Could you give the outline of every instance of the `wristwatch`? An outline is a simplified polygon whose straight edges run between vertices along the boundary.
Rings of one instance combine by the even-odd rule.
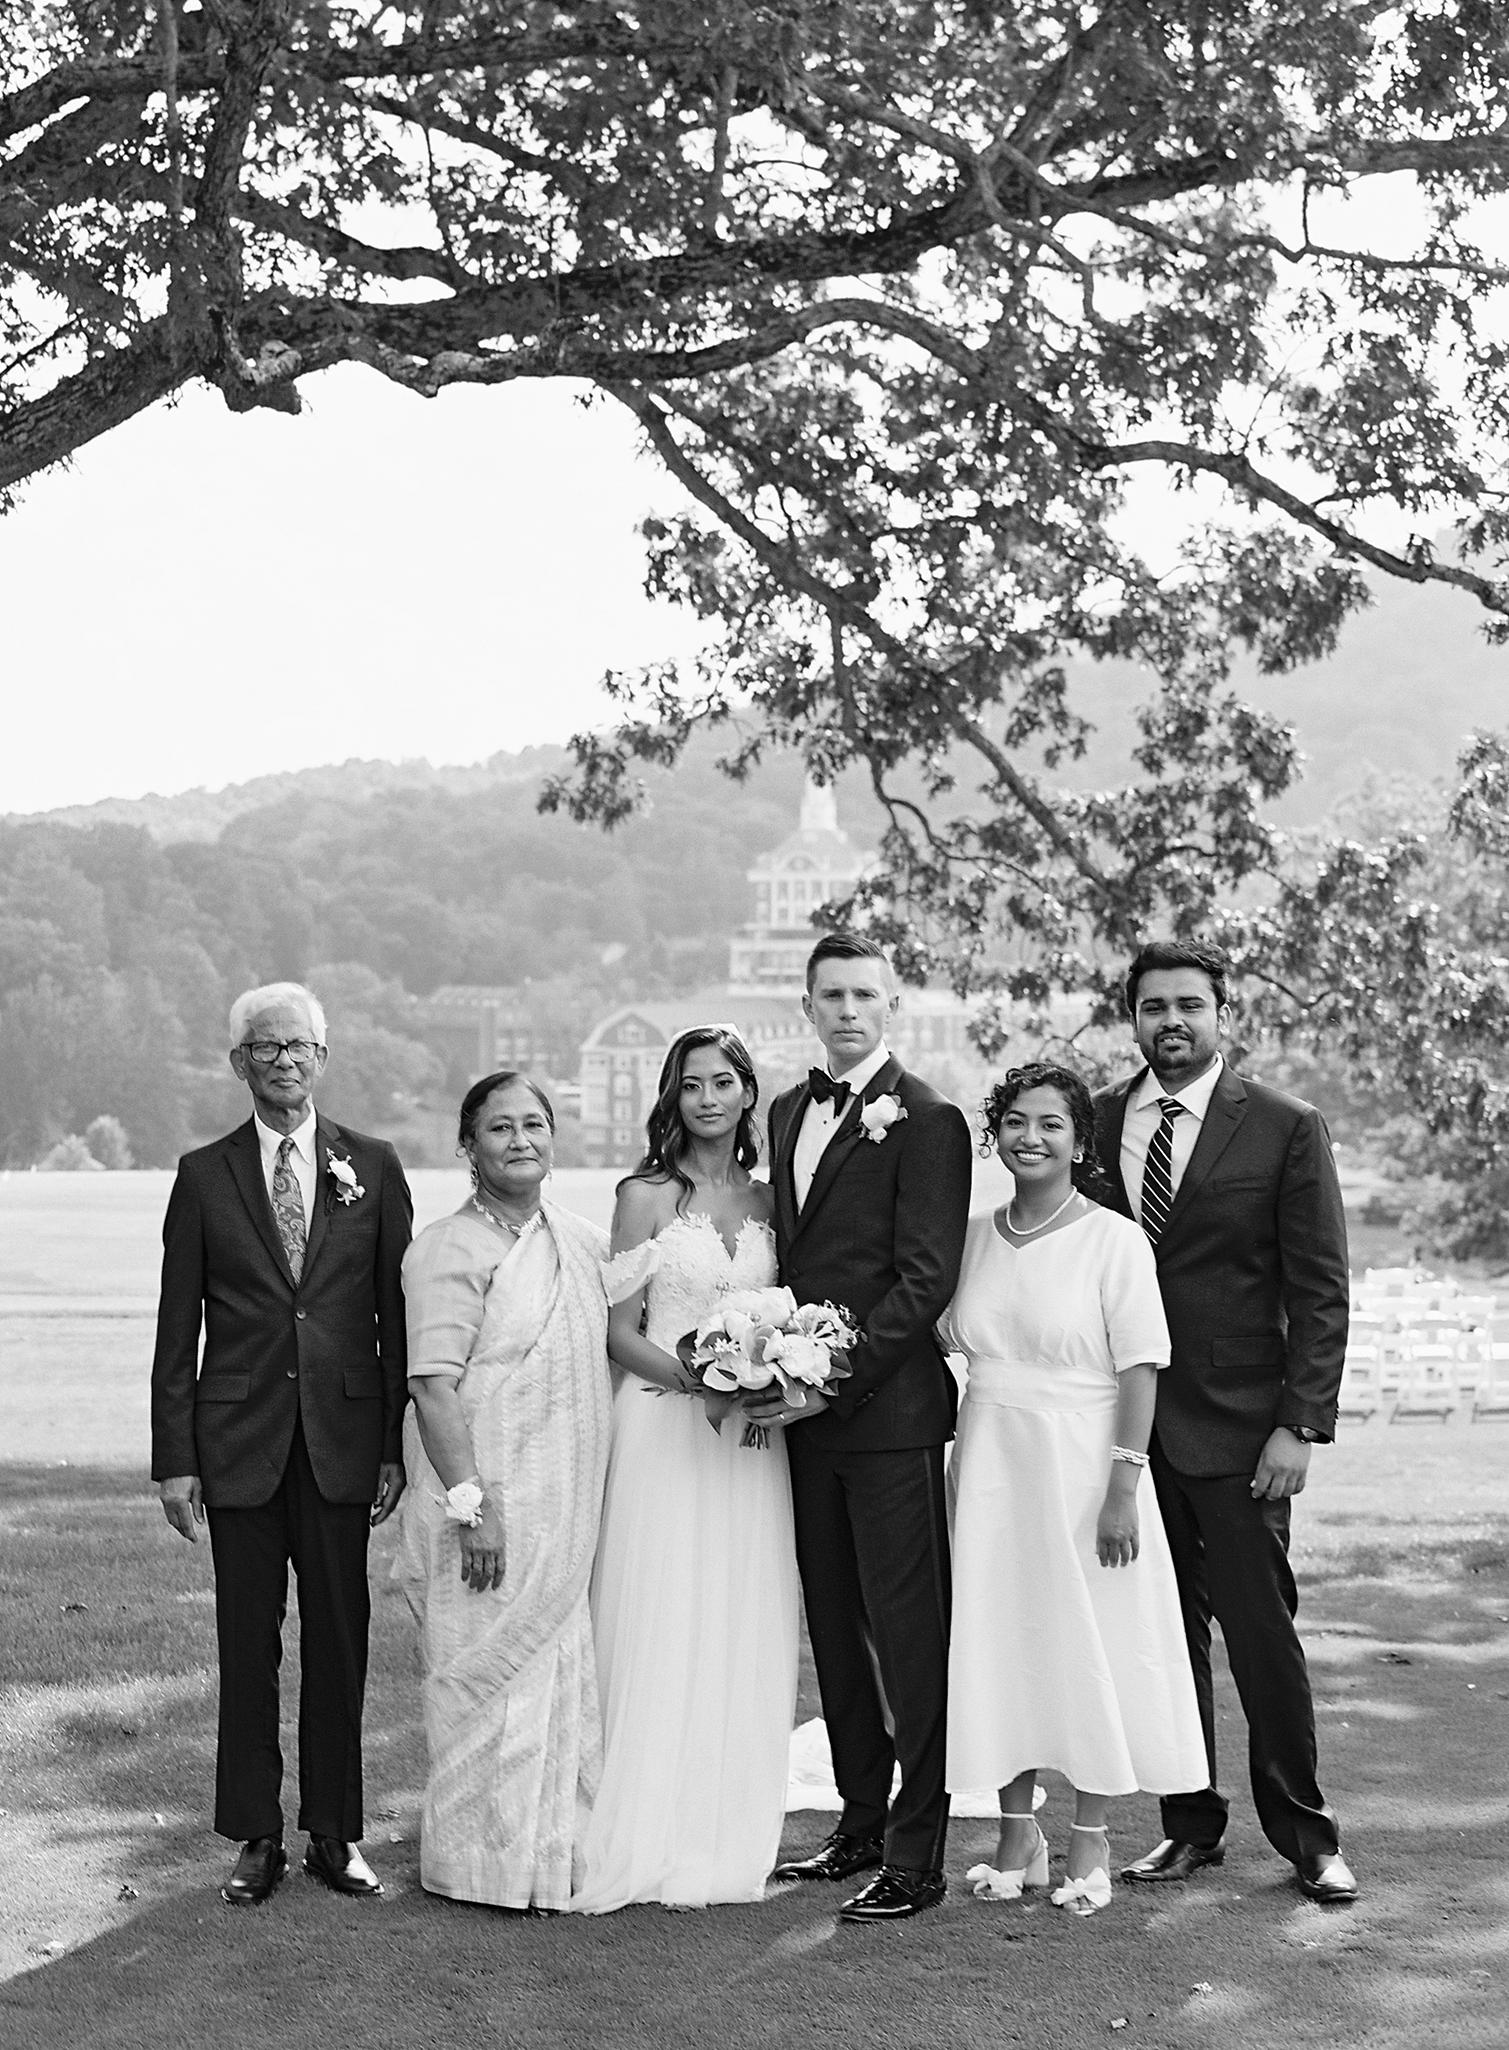
[[[1304,1444],[1313,1444],[1319,1442],[1325,1442],[1324,1434],[1309,1426],[1290,1427],[1293,1435]]]

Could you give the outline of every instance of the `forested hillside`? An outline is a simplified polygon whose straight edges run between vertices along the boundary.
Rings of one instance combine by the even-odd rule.
[[[612,1004],[721,981],[729,932],[749,917],[748,863],[794,827],[802,769],[790,754],[762,763],[742,786],[716,774],[720,743],[700,739],[673,773],[649,771],[652,807],[610,836],[536,810],[541,779],[566,764],[564,749],[534,749],[464,768],[357,760],[227,788],[82,807],[40,818],[0,820],[0,1164],[26,1166],[103,1114],[120,1118],[138,1164],[169,1163],[186,1142],[219,1131],[240,1107],[224,1058],[228,1001],[243,986],[282,975],[312,981],[329,1003],[334,1054],[322,1095],[334,1113],[388,1132],[437,1089],[440,1068],[415,1016],[413,1003],[447,982],[515,987],[552,1073],[570,1079],[585,1031]],[[1331,816],[1355,834],[1359,812],[1346,798],[1375,770],[1444,778],[1469,727],[1504,721],[1503,652],[1487,649],[1448,598],[1389,589],[1324,668],[1243,681],[1242,689],[1296,723],[1313,772],[1282,807],[1292,822]],[[1075,673],[1074,696],[1103,729],[1087,760],[1062,772],[1076,782],[1120,779],[1140,680],[1122,664]],[[841,821],[862,845],[878,840],[882,820],[863,780],[851,774],[838,786]]]
[[[102,1114],[120,1118],[137,1164],[169,1163],[186,1142],[222,1128],[239,1103],[225,1060],[227,1006],[242,987],[281,976],[311,981],[328,1003],[333,1057],[321,1098],[336,1115],[386,1131],[438,1082],[439,1065],[420,1037],[411,1002],[450,982],[519,986],[556,1076],[574,1077],[579,1040],[610,1004],[721,980],[729,931],[749,917],[748,863],[794,828],[802,775],[793,757],[770,763],[739,787],[715,775],[710,747],[654,783],[653,808],[611,836],[535,809],[543,752],[526,775],[499,776],[479,787],[373,789],[362,775],[349,795],[328,775],[270,805],[233,815],[217,839],[158,840],[143,825],[0,822],[0,1163],[25,1166]],[[862,836],[876,824],[861,791],[843,790],[844,818]]]

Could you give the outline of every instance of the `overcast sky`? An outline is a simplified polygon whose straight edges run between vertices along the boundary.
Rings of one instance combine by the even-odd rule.
[[[633,422],[611,402],[584,409],[565,387],[530,381],[492,391],[454,389],[427,403],[356,367],[305,381],[305,413],[232,415],[217,394],[197,388],[85,447],[70,468],[36,480],[0,527],[0,667],[7,728],[0,752],[0,813],[234,782],[263,773],[358,757],[464,762],[565,735],[604,716],[598,681],[608,667],[628,668],[696,645],[692,622],[643,596],[638,522],[649,508],[676,505],[676,487],[636,452]]]

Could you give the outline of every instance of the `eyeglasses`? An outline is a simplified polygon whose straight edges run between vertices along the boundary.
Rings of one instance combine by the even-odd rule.
[[[284,1042],[273,1040],[256,1040],[242,1043],[242,1049],[255,1064],[272,1065],[285,1052],[296,1065],[313,1060],[323,1049],[319,1043],[311,1039],[299,1038]]]

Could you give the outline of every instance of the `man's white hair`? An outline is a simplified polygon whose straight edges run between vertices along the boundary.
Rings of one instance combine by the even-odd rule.
[[[279,981],[257,987],[240,994],[232,1005],[229,1014],[230,1043],[233,1049],[243,1044],[251,1019],[263,1011],[281,1004],[298,1002],[307,1007],[316,1038],[324,1044],[326,1032],[326,1019],[324,1009],[318,997],[305,986],[289,981]]]

